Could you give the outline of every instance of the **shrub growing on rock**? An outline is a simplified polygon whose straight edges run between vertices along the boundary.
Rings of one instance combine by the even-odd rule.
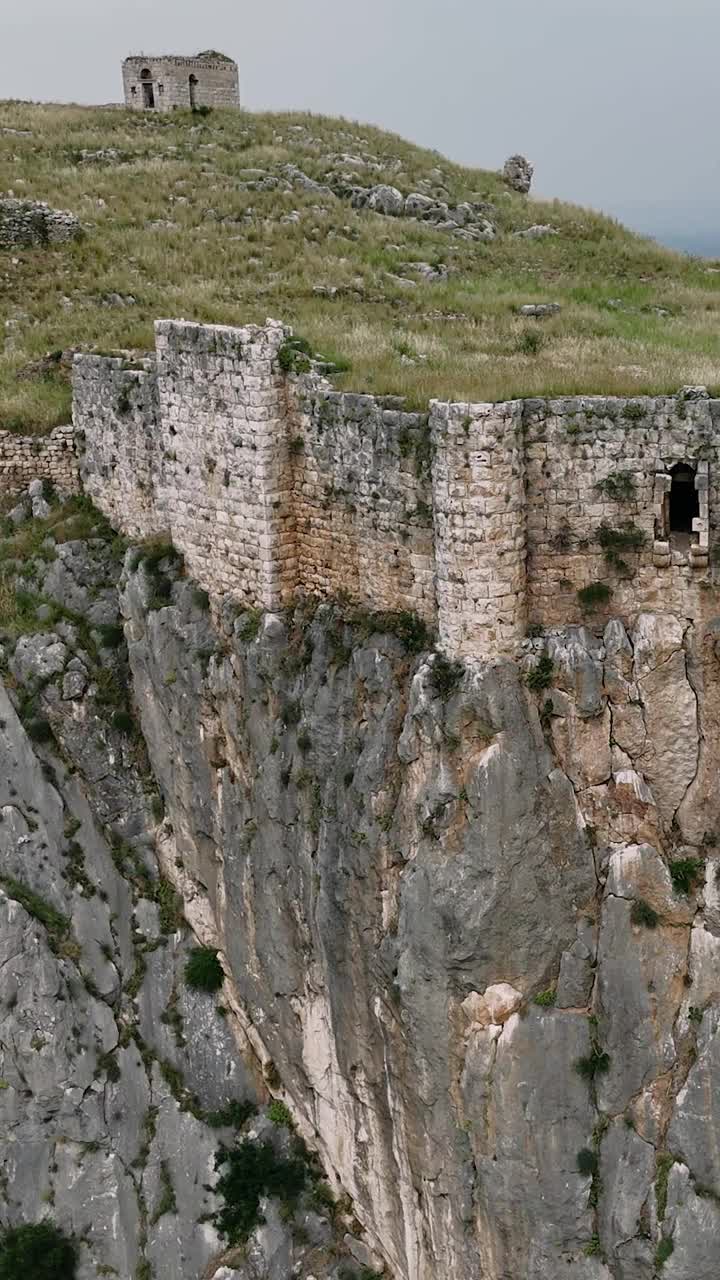
[[[672,860],[669,868],[674,890],[687,895],[691,891],[700,875],[703,865],[701,860],[691,857]]]
[[[278,1156],[271,1142],[256,1144],[246,1139],[233,1149],[221,1148],[215,1158],[216,1168],[221,1171],[215,1190],[225,1203],[213,1216],[214,1225],[231,1246],[237,1246],[247,1240],[254,1228],[264,1220],[260,1210],[260,1200],[262,1196],[277,1197],[288,1207],[292,1207],[305,1186],[307,1171],[303,1160]]]
[[[76,1273],[76,1248],[73,1240],[67,1237],[51,1222],[45,1221],[35,1224],[27,1224],[6,1230],[0,1238],[0,1280],[74,1280]]]
[[[632,923],[647,928],[652,929],[656,928],[659,922],[659,916],[649,904],[642,899],[637,899],[633,904],[630,915]]]
[[[210,947],[194,947],[188,958],[185,969],[185,976],[187,984],[193,989],[209,993],[213,993],[220,989],[224,980],[223,970],[219,960],[217,950]]]

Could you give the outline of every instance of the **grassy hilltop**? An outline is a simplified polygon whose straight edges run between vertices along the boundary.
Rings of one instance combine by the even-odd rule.
[[[152,116],[118,110],[5,103],[0,106],[0,190],[72,210],[87,228],[83,241],[61,247],[0,253],[0,320],[7,326],[4,353],[0,353],[0,428],[43,430],[69,418],[69,388],[64,374],[32,368],[41,356],[61,348],[151,347],[152,321],[161,316],[237,324],[274,317],[289,323],[318,350],[347,368],[335,381],[354,389],[405,393],[417,404],[432,396],[479,400],[564,393],[661,393],[691,382],[720,386],[720,277],[709,264],[667,251],[593,212],[558,202],[547,204],[508,191],[497,173],[466,169],[380,130],[326,117],[222,112]],[[417,190],[450,203],[490,201],[498,234],[493,242],[466,241],[430,224],[353,208],[347,199],[314,191],[242,190],[250,169],[278,176],[287,163],[321,183],[343,173],[362,187],[388,182],[406,195]],[[544,321],[520,319],[516,307],[534,302],[560,302],[561,314]],[[513,232],[550,223],[560,234],[537,240],[514,238]],[[428,282],[411,269],[418,262],[448,269],[446,278]],[[117,152],[83,159],[81,152]]]

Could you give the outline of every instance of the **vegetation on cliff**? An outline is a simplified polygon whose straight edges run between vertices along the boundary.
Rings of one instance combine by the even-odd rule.
[[[45,249],[20,249],[0,255],[6,347],[0,355],[0,428],[42,430],[69,418],[67,364],[40,361],[48,352],[71,348],[148,348],[158,315],[236,324],[276,317],[292,324],[314,349],[339,364],[339,382],[356,390],[405,393],[416,403],[433,396],[487,400],[539,394],[665,392],[690,382],[720,383],[720,277],[709,263],[688,259],[632,234],[607,217],[562,203],[543,203],[508,190],[497,173],[466,169],[380,130],[324,117],[214,112],[202,119],[189,113],[155,116],[117,110],[4,103],[0,113],[6,133],[0,161],[0,189],[74,211],[85,226],[83,241]],[[431,222],[354,207],[350,189],[380,184],[456,206],[466,201],[479,205],[497,232],[493,240],[478,240]],[[558,312],[541,319],[519,315],[520,306],[549,302],[561,304]],[[531,239],[515,234],[539,224],[558,232]]]

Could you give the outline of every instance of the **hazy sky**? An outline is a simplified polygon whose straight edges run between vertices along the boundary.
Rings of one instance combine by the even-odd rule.
[[[233,55],[240,65],[242,101],[248,108],[296,108],[343,115],[385,126],[463,162],[498,168],[510,152],[523,151],[536,165],[536,192],[600,207],[642,230],[681,247],[720,254],[720,155],[716,82],[720,26],[719,0],[0,0],[0,97],[108,102],[120,99],[120,61],[129,51],[189,53],[213,46]]]

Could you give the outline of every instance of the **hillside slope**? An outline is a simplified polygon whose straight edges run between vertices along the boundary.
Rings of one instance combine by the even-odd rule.
[[[509,191],[496,173],[463,168],[377,129],[322,117],[215,112],[207,116],[145,116],[120,110],[5,103],[0,108],[0,189],[74,211],[87,231],[80,243],[0,253],[0,317],[5,329],[5,350],[0,356],[0,427],[41,430],[68,419],[69,391],[65,374],[33,365],[50,351],[81,346],[100,349],[151,346],[152,321],[160,315],[236,324],[274,316],[293,325],[317,350],[338,362],[338,380],[355,389],[407,393],[415,403],[433,396],[487,400],[562,392],[630,393],[675,391],[682,383],[720,383],[720,277],[711,264],[682,257],[636,236],[599,214],[560,203],[544,204]],[[455,217],[458,205],[470,204],[459,229],[357,206],[357,190],[380,184],[447,204]],[[542,321],[518,315],[520,305],[560,303],[560,313]],[[558,232],[534,239],[516,235],[539,223]],[[496,232],[493,239],[478,238],[488,221]]]

